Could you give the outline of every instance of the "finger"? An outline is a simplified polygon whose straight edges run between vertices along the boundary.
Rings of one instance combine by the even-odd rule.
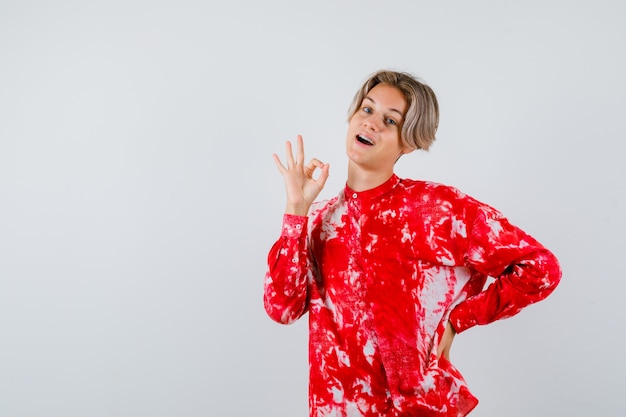
[[[309,162],[308,165],[318,167],[320,167],[325,164],[316,158],[312,158]]]
[[[323,188],[329,176],[329,164],[323,164],[320,175],[319,176],[316,181],[316,183],[321,191],[322,187]]]
[[[305,170],[305,172],[307,177],[312,178],[312,176],[316,168],[320,168],[324,165],[322,162],[315,158],[314,158],[306,165]]]
[[[301,135],[297,135],[297,146],[296,163],[302,165],[304,162],[304,150],[303,139]]]
[[[287,141],[286,144],[286,156],[287,166],[288,168],[292,168],[295,164],[293,156],[291,141]]]
[[[273,158],[276,165],[281,174],[282,174],[285,172],[286,168],[285,168],[277,154],[272,154]]]

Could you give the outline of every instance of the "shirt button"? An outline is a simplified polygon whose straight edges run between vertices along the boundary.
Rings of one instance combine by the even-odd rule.
[[[357,198],[357,193],[353,193],[352,197],[355,198]]]
[[[294,227],[299,230],[300,230],[302,226],[299,224],[298,224]]]

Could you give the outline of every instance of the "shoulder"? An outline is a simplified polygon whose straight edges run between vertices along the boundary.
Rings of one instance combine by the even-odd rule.
[[[432,210],[441,210],[446,212],[457,213],[457,215],[472,216],[481,212],[487,214],[491,217],[500,217],[501,215],[498,211],[489,205],[467,194],[456,187],[436,182],[408,179],[401,179],[399,186],[402,187],[403,192],[407,193],[407,197],[413,201],[425,204]]]
[[[399,183],[399,187],[405,192],[413,196],[429,200],[433,199],[452,200],[472,199],[472,198],[455,187],[448,185],[431,181],[408,179],[402,178]]]

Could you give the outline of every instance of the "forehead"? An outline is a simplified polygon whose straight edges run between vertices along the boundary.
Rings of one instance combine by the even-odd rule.
[[[373,87],[367,94],[364,99],[364,101],[372,102],[377,106],[400,113],[404,115],[407,109],[407,102],[403,93],[400,89],[390,85],[381,83]]]

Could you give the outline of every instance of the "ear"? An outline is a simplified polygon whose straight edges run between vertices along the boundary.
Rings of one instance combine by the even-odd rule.
[[[417,149],[409,146],[406,145],[402,147],[400,155],[398,157],[395,162],[396,162],[404,155],[412,152]]]
[[[414,151],[419,148],[414,148],[410,146],[406,145],[405,144],[402,148],[402,154],[408,154]]]

